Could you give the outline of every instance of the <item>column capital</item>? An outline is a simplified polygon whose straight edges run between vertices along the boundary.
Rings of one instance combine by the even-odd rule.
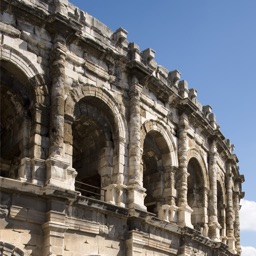
[[[53,46],[53,50],[58,51],[61,53],[66,54],[67,50],[67,49],[66,45],[62,42],[58,41],[56,41]]]
[[[141,85],[136,77],[134,76],[132,80],[132,82],[130,86],[129,92],[129,96],[132,98],[137,96],[141,96],[140,95],[142,91],[143,85]]]
[[[189,123],[189,119],[187,114],[184,112],[180,115],[179,122],[179,127],[182,128],[186,128],[184,129],[188,128]]]
[[[217,145],[215,144],[217,144],[215,139],[213,139],[210,145],[210,154],[216,154],[217,152]]]

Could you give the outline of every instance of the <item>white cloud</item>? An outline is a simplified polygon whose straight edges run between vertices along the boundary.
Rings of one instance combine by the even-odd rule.
[[[243,247],[242,245],[242,255],[240,256],[256,256],[256,248],[249,246]]]
[[[240,226],[241,230],[254,231],[256,231],[256,216],[255,218],[256,210],[256,202],[243,199],[242,198],[241,203],[242,207],[240,211]],[[256,256],[256,254],[253,255]]]

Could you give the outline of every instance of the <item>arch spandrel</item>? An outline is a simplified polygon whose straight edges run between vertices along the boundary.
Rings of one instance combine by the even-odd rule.
[[[154,120],[149,120],[145,122],[144,123],[141,127],[141,149],[143,149],[144,140],[145,140],[147,134],[151,131],[155,131],[159,133],[162,137],[164,141],[165,144],[167,145],[170,156],[171,165],[177,167],[178,167],[178,161],[177,150],[175,144],[173,140],[173,136],[171,134],[168,130],[168,128],[164,126],[161,122]]]

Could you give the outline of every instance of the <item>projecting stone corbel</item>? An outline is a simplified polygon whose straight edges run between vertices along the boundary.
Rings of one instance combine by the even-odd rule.
[[[115,31],[113,35],[113,39],[116,44],[118,44],[122,45],[126,39],[127,37],[128,32],[124,29],[121,27],[119,28]]]
[[[178,85],[179,91],[179,95],[183,98],[187,98],[189,93],[188,86],[188,84],[186,80],[181,80],[183,81],[179,81]]]
[[[192,88],[190,89],[189,90],[189,97],[191,100],[191,101],[195,103],[197,95],[197,90],[193,88]]]
[[[54,0],[55,12],[56,13],[61,13],[61,14],[66,16],[67,14],[68,9],[67,11],[68,1],[66,0]]]
[[[216,118],[215,114],[211,113],[208,115],[208,118],[212,127],[215,129],[218,127],[216,122]]]
[[[141,62],[140,50],[139,46],[135,43],[131,43],[130,42],[129,47],[131,54],[131,59],[132,61],[136,61]]]
[[[170,71],[168,75],[169,82],[170,80],[173,86],[178,87],[178,83],[180,79],[181,75],[181,73],[177,70],[172,70],[174,71]]]
[[[153,49],[149,48],[148,48],[143,51],[142,52],[142,56],[145,62],[145,64],[147,64],[151,62],[155,57],[155,51]]]
[[[191,216],[193,211],[190,207],[189,205],[183,205],[178,208],[178,225],[181,227],[186,227],[193,228],[193,226],[191,222]]]

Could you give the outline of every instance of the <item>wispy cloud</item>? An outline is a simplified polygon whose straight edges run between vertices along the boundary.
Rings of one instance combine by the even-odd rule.
[[[255,256],[256,254],[256,248],[249,246],[243,247],[242,245],[242,255],[240,256]]]
[[[242,207],[240,211],[240,225],[241,230],[254,231],[256,231],[256,216],[255,218],[256,210],[256,202],[243,199],[242,198],[241,203]],[[255,252],[254,256],[256,255],[256,253]]]

